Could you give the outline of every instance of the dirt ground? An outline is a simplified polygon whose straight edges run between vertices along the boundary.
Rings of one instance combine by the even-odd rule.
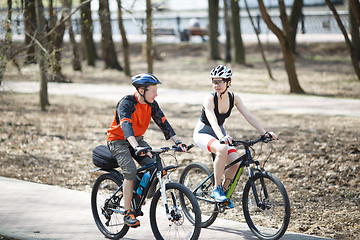
[[[339,239],[360,239],[360,172],[359,117],[314,115],[315,114],[289,114],[272,111],[253,111],[267,130],[276,132],[281,140],[254,148],[262,163],[273,147],[273,152],[264,168],[279,177],[287,189],[292,204],[292,214],[289,229],[291,231]],[[91,152],[96,145],[105,144],[106,138],[105,134],[113,119],[115,102],[73,97],[49,96],[50,105],[46,113],[40,111],[38,95],[0,92],[0,175],[30,181],[55,185],[78,190],[90,191],[97,174],[89,172],[95,168],[91,161]],[[330,44],[302,44],[298,46],[297,69],[300,83],[308,94],[337,97],[360,98],[360,83],[355,76],[344,44],[328,43]],[[159,58],[154,64],[155,73],[163,83],[161,87],[168,87],[184,89],[199,89],[212,91],[208,76],[212,67],[221,62],[207,61],[206,44],[184,44],[172,45],[157,45],[157,54]],[[247,46],[247,66],[233,66],[234,76],[231,90],[238,92],[288,93],[289,89],[279,49],[274,45],[268,43],[266,53],[276,81],[270,80],[255,45]],[[191,143],[193,127],[200,116],[201,105],[169,104],[162,104],[161,107],[175,130],[184,142]],[[83,66],[83,72],[72,72],[70,65],[70,59],[64,55],[64,72],[72,82],[106,83],[111,84],[129,84],[130,80],[121,73],[113,70],[103,70],[100,61],[95,68]],[[254,139],[257,135],[256,131],[246,122],[238,112],[233,111],[232,116],[227,122],[226,128],[231,136],[242,139]],[[23,66],[21,75],[10,64],[5,74],[5,81],[38,80],[38,66]],[[201,162],[211,168],[210,155],[196,147],[190,152],[177,155],[177,163],[183,167],[193,161]],[[165,141],[159,129],[152,122],[145,138],[152,147],[170,146],[170,142]],[[146,71],[146,65],[141,55],[141,46],[132,46],[132,67],[134,74]],[[235,208],[220,216],[244,222],[240,198],[234,198]],[[176,160],[169,155],[163,159],[168,164],[175,164]],[[245,182],[244,175],[236,191],[242,192]]]

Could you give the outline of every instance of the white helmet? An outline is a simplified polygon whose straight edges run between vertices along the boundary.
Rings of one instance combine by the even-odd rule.
[[[223,65],[219,65],[217,66],[211,70],[210,75],[211,78],[225,78],[223,79],[231,78],[232,76],[232,70]]]

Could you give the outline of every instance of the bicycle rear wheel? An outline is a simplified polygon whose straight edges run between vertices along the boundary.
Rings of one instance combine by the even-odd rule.
[[[217,219],[218,213],[215,202],[211,195],[214,184],[214,178],[210,177],[207,181],[205,181],[211,174],[210,170],[204,165],[199,163],[192,163],[187,165],[183,171],[180,176],[179,182],[188,188],[195,196],[197,198],[202,215],[202,221],[201,226],[204,228],[208,227]],[[183,210],[188,217],[191,213],[186,209]]]
[[[163,202],[161,199],[161,194],[160,189],[155,193],[150,206],[150,222],[153,233],[156,239],[198,239],[201,229],[201,213],[196,199],[192,193],[184,186],[178,183],[167,183],[165,186],[166,190],[165,191],[169,214],[166,214]],[[191,209],[192,215],[195,223],[190,222],[187,217],[184,216],[184,209],[180,201],[180,194],[185,201],[186,205],[186,209]]]
[[[248,180],[244,189],[243,198],[243,211],[247,223],[252,232],[260,239],[268,240],[279,239],[285,232],[288,226],[290,219],[290,202],[286,191],[281,181],[271,174],[267,172],[257,172],[252,180]],[[254,196],[254,190],[255,187],[258,198],[260,202],[260,206],[258,206]]]
[[[123,193],[121,188],[114,196],[115,191],[123,184],[123,180],[116,177],[110,174],[104,174],[99,176],[95,182],[92,190],[91,199],[91,204],[93,216],[96,224],[98,228],[105,237],[111,239],[118,239],[124,236],[128,232],[129,228],[125,223],[124,225],[123,216],[124,208],[123,197]]]

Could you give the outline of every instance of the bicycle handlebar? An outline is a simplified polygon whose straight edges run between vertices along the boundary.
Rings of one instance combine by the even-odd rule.
[[[146,154],[146,152],[149,152],[159,154],[164,153],[168,151],[173,150],[177,152],[183,152],[180,146],[173,145],[170,149],[170,147],[164,147],[157,149],[153,149],[150,147],[141,147],[137,150],[135,150],[135,155],[140,156],[142,154]],[[189,150],[195,145],[193,144],[189,144],[191,145],[187,146],[187,150]]]
[[[170,147],[164,147],[157,149],[153,149],[149,151],[152,153],[159,153],[159,154],[167,152],[171,150],[174,150],[176,152],[183,152],[180,146],[173,145],[170,149]],[[190,150],[193,146],[194,148],[194,144],[189,144],[191,145],[187,146],[187,150]]]
[[[232,140],[232,143],[227,145],[232,146],[236,146],[234,147],[241,145],[248,147],[252,146],[257,143],[261,141],[265,143],[272,141],[272,138],[268,136],[264,135],[261,135],[260,138],[259,138],[255,140],[244,141],[240,140]],[[226,143],[222,141],[219,143],[224,144]]]

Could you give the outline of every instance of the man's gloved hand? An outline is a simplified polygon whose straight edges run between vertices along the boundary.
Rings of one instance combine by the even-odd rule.
[[[149,146],[144,147],[138,146],[134,148],[135,154],[137,156],[143,156],[149,152],[152,148]]]

